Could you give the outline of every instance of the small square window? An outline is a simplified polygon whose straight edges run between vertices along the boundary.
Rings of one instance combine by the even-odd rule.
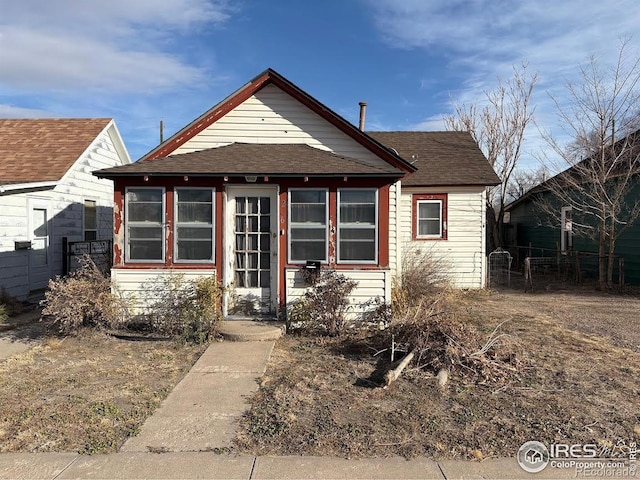
[[[413,207],[412,216],[412,238],[415,240],[447,240],[447,194],[414,194],[412,203]]]

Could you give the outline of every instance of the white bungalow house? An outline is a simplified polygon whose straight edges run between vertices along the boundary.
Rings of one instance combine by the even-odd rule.
[[[9,294],[19,299],[26,299],[31,292],[38,291],[46,287],[50,278],[62,273],[63,255],[62,246],[63,236],[72,241],[104,239],[111,240],[113,228],[113,182],[92,176],[94,170],[131,163],[130,158],[114,121],[110,119],[0,119],[0,286]]]
[[[454,283],[463,288],[482,288],[485,280],[485,187],[499,183],[499,179],[467,132],[363,132],[275,71],[269,68],[132,164],[94,172],[99,177],[114,180],[115,219],[113,279],[123,293],[140,298],[145,285],[171,272],[181,272],[188,278],[214,274],[236,293],[224,301],[225,312],[232,313],[249,304],[255,312],[277,313],[305,291],[299,271],[309,262],[319,262],[357,281],[351,302],[359,306],[377,296],[389,300],[393,278],[400,268],[403,253],[408,247],[432,251],[447,260]]]

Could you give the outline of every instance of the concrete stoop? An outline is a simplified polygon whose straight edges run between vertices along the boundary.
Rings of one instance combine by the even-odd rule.
[[[219,332],[225,340],[240,342],[259,341],[272,341],[276,340],[282,336],[285,325],[271,321],[258,321],[250,319],[235,319],[222,321],[219,328]]]

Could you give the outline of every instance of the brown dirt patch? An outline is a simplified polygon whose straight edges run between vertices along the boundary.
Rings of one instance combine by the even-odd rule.
[[[63,338],[53,337],[46,339],[42,345],[0,363],[0,452],[48,452],[77,451],[81,453],[104,453],[115,452],[129,436],[136,435],[145,419],[155,410],[204,350],[203,346],[180,346],[164,341],[135,341],[119,339],[102,333],[86,332],[78,336]]]
[[[435,459],[462,458],[513,457],[525,441],[536,440],[548,443],[597,443],[604,447],[619,441],[636,441],[640,422],[638,375],[640,371],[640,338],[640,298],[567,291],[541,294],[474,292],[459,294],[453,303],[452,315],[476,325],[487,337],[499,323],[507,321],[500,329],[516,340],[521,349],[518,355],[525,368],[502,384],[485,383],[455,375],[444,390],[437,388],[435,377],[416,370],[407,371],[387,389],[375,388],[369,380],[376,369],[376,361],[362,341],[288,336],[278,342],[260,389],[253,399],[251,410],[246,414],[236,441],[239,450],[260,455],[336,455],[348,457],[391,456],[427,456]]]

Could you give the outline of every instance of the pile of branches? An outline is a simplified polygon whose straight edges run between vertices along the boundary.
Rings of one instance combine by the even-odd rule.
[[[416,369],[437,375],[439,383],[443,387],[451,377],[460,377],[472,380],[477,383],[503,384],[518,374],[521,364],[518,354],[519,349],[516,341],[506,334],[500,332],[501,324],[497,326],[489,336],[483,335],[476,327],[457,318],[444,304],[443,296],[439,296],[434,299],[423,297],[417,305],[408,308],[399,315],[394,316],[387,328],[376,333],[372,339],[379,351],[391,351],[392,360],[405,355],[385,377],[387,385],[399,377],[405,367],[411,365]]]

